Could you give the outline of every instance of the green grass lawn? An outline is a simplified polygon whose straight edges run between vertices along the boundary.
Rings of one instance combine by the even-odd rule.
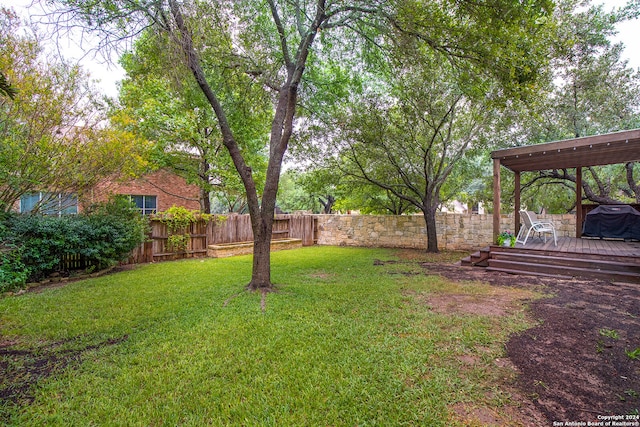
[[[0,407],[0,424],[80,426],[99,425],[155,426],[252,425],[279,426],[452,425],[452,405],[473,402],[498,408],[509,400],[500,389],[493,361],[502,354],[507,335],[528,326],[522,309],[503,317],[436,313],[424,302],[430,294],[446,292],[449,285],[457,292],[485,292],[487,284],[450,284],[440,277],[422,275],[416,263],[374,265],[374,259],[393,260],[396,253],[390,250],[326,247],[311,247],[272,254],[272,278],[279,292],[267,294],[265,311],[261,306],[261,295],[243,291],[250,277],[251,258],[201,259],[140,266],[133,270],[69,284],[63,287],[0,299],[0,362],[6,371],[1,373],[0,391],[10,397]],[[469,355],[478,361],[471,366],[460,359]]]

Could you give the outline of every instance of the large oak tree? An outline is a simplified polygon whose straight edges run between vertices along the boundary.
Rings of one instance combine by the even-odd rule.
[[[333,139],[337,145],[331,166],[349,178],[360,181],[360,185],[373,185],[386,191],[396,199],[403,201],[423,213],[427,235],[427,251],[437,253],[436,214],[444,200],[443,186],[459,161],[469,149],[482,143],[483,136],[491,126],[495,94],[488,94],[479,98],[466,94],[450,64],[442,61],[440,55],[422,55],[412,63],[406,61],[393,67],[393,71],[361,104],[351,106],[341,119],[343,123],[341,132]]]
[[[146,29],[170,35],[180,48],[182,57],[215,114],[222,142],[228,151],[246,190],[254,237],[253,271],[249,289],[271,289],[269,250],[276,197],[283,159],[295,130],[300,95],[312,95],[313,91],[305,92],[305,71],[334,51],[348,52],[354,49],[369,53],[378,48],[384,38],[420,39],[426,48],[440,52],[448,59],[458,64],[467,63],[469,75],[497,75],[507,88],[531,83],[537,74],[537,53],[534,48],[538,28],[544,24],[550,12],[551,2],[544,0],[523,2],[512,0],[492,0],[481,4],[475,1],[349,0],[210,0],[199,2],[168,0],[93,1],[58,0],[54,2],[64,14],[57,22],[81,20],[86,28],[99,30],[116,38],[132,37]],[[260,196],[251,168],[229,118],[229,109],[220,95],[225,82],[213,82],[207,78],[207,68],[216,66],[242,73],[270,94],[273,104],[273,116],[269,127],[268,162],[264,188]]]

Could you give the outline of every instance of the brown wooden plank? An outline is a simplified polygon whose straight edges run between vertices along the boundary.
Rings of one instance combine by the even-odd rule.
[[[311,246],[315,244],[315,226],[316,218],[310,215],[306,215],[302,217],[303,223],[303,230],[302,237],[303,246]]]
[[[576,195],[576,226],[575,237],[580,238],[582,234],[583,213],[582,204],[582,168],[577,166],[576,171],[575,191]]]

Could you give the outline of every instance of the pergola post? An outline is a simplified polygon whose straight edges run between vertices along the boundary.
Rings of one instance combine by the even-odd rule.
[[[500,232],[500,196],[501,192],[500,173],[500,159],[495,157],[493,164],[493,243],[497,242],[497,238]]]
[[[514,218],[515,224],[514,226],[515,234],[518,235],[520,228],[520,218],[521,196],[521,175],[519,171],[515,171],[514,196]]]
[[[582,215],[583,211],[582,210],[582,167],[577,167],[576,170],[576,232],[576,238],[580,238],[582,233],[582,224],[583,220]]]

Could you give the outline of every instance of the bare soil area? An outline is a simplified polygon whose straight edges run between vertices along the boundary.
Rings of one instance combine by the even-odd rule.
[[[517,403],[518,414],[512,414],[507,419],[485,409],[464,407],[454,408],[461,416],[473,421],[467,425],[510,425],[543,426],[598,425],[593,423],[601,422],[607,426],[604,416],[616,416],[618,422],[629,424],[607,424],[635,426],[640,425],[635,418],[640,408],[640,285],[594,280],[570,280],[489,272],[482,269],[435,262],[419,262],[419,257],[406,250],[399,255],[407,261],[420,263],[425,274],[435,274],[457,281],[479,281],[497,287],[521,288],[544,293],[549,296],[529,302],[530,314],[537,325],[511,338],[506,345],[507,360],[496,360],[496,366],[514,369],[513,381],[506,381],[504,385]],[[445,300],[439,301],[436,306],[489,315],[498,315],[509,307],[498,292],[489,304],[479,304],[468,296],[447,295]]]

